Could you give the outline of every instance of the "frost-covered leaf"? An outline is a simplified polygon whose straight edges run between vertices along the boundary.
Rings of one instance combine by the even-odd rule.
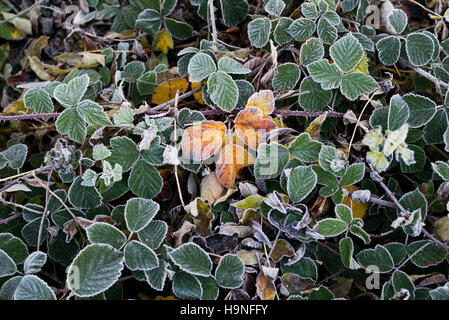
[[[35,113],[49,113],[53,112],[54,108],[53,103],[49,94],[45,91],[41,89],[37,88],[35,89],[31,89],[26,92],[24,96],[23,100],[25,107],[29,109],[33,109]]]
[[[386,66],[389,66],[394,64],[399,60],[401,48],[401,42],[397,37],[393,36],[389,36],[381,39],[376,43],[376,47],[378,51],[379,60]]]
[[[56,297],[53,291],[48,285],[45,281],[34,275],[25,275],[21,280],[14,294],[14,300],[56,300]]]
[[[158,249],[162,243],[166,236],[168,228],[168,226],[166,222],[159,220],[152,220],[147,226],[138,232],[138,236],[142,243],[153,249]]]
[[[303,44],[302,45],[300,51],[300,60],[302,65],[306,66],[315,61],[322,59],[324,55],[324,47],[321,40],[317,38],[310,38]]]
[[[321,18],[318,23],[317,28],[317,33],[321,41],[326,44],[330,45],[334,43],[337,40],[338,36],[336,27],[330,23],[327,19]]]
[[[100,126],[108,126],[112,124],[105,112],[103,111],[103,107],[93,101],[89,100],[85,100],[78,104],[80,105],[77,108],[78,112],[89,125]]]
[[[272,80],[272,85],[274,90],[285,91],[292,90],[296,85],[300,77],[300,70],[297,64],[291,63],[284,63],[286,64],[279,65],[277,69],[276,73]]]
[[[187,23],[179,21],[172,19],[166,18],[165,20],[165,24],[169,32],[175,39],[184,40],[191,38],[193,35],[193,28]]]
[[[47,254],[43,252],[39,251],[35,251],[28,256],[24,263],[24,272],[25,274],[29,274],[36,273],[40,271],[47,260]]]
[[[144,244],[137,241],[133,240],[126,245],[124,252],[125,264],[129,269],[134,270],[151,270],[156,268],[159,266],[159,262],[156,253],[150,248]]]
[[[231,74],[246,74],[250,72],[251,72],[251,70],[242,66],[240,63],[233,59],[228,57],[222,57],[218,62],[218,69],[221,71]]]
[[[96,222],[89,226],[86,230],[87,236],[90,243],[100,243],[107,244],[111,246],[116,249],[120,249],[124,245],[126,241],[126,236],[118,229],[114,226],[107,223],[101,222]]]
[[[415,66],[421,66],[425,65],[430,62],[433,56],[435,47],[432,38],[425,34],[421,33],[412,33],[407,36],[405,45],[406,49],[407,55],[411,63]]]
[[[296,202],[299,202],[308,196],[315,187],[317,183],[317,176],[310,166],[298,166],[291,170],[288,177],[287,188],[290,199]]]
[[[159,12],[153,9],[146,9],[140,13],[135,23],[135,26],[139,29],[150,34],[156,34],[159,30],[161,26],[161,17]]]
[[[89,76],[86,74],[75,78],[71,80],[66,84],[61,84],[56,87],[54,91],[54,98],[65,107],[69,107],[77,105],[81,100],[85,93],[88,87],[89,83]]]
[[[311,111],[324,111],[327,105],[331,102],[332,98],[332,91],[322,89],[321,85],[313,80],[311,77],[307,77],[302,80],[300,87],[301,92],[306,92],[308,93],[301,94],[298,99],[299,105],[306,110]]]
[[[293,22],[290,26],[287,31],[296,41],[304,41],[313,35],[316,29],[316,26],[314,21],[309,19],[304,18],[300,18],[293,21]]]
[[[400,95],[395,95],[391,98],[388,113],[388,129],[392,131],[399,129],[403,124],[407,123],[410,113],[407,103],[402,99]]]
[[[245,19],[247,15],[249,6],[248,5],[247,0],[220,0],[221,8],[225,25],[229,27],[234,26],[241,23]]]
[[[199,82],[209,77],[212,73],[216,71],[216,66],[214,61],[211,56],[205,53],[201,52],[191,58],[188,67],[188,72],[190,76],[189,79],[190,82]]]
[[[394,271],[391,278],[391,282],[395,293],[399,293],[403,289],[407,290],[410,296],[408,299],[413,300],[415,296],[415,287],[413,283],[407,274],[399,270],[395,270],[397,271]]]
[[[321,149],[322,144],[318,141],[312,140],[308,133],[302,133],[289,145],[289,151],[293,157],[301,161],[310,163],[318,160],[319,153]]]
[[[138,232],[145,228],[152,220],[159,210],[159,204],[149,199],[133,198],[127,201],[125,211],[125,218],[128,230],[135,232]]]
[[[370,94],[374,91],[380,87],[375,80],[369,75],[364,74],[359,72],[355,72],[353,73],[347,74],[343,76],[341,85],[340,90],[341,92],[348,100],[353,101],[363,94]]]
[[[328,218],[327,219],[323,219],[319,221],[315,228],[316,231],[320,234],[326,237],[333,237],[338,235],[344,232],[347,228],[347,224],[343,221],[338,219]]]
[[[98,207],[101,203],[102,198],[101,196],[95,187],[85,186],[82,185],[82,177],[76,177],[71,186],[68,193],[70,203],[75,207],[85,209],[90,209]]]
[[[437,161],[434,163],[432,163],[432,167],[435,173],[437,173],[441,178],[445,180],[449,180],[449,165],[442,161]]]
[[[207,85],[207,91],[210,96],[210,99],[221,109],[226,111],[230,111],[234,109],[237,104],[239,95],[237,84],[235,82],[228,74],[222,71],[218,71],[211,74],[208,80]]]
[[[347,186],[352,185],[362,180],[364,176],[365,172],[365,164],[363,163],[355,163],[348,167],[347,171],[346,171],[341,180],[340,183],[343,186]]]
[[[351,269],[356,269],[360,266],[358,264],[353,257],[354,249],[354,247],[353,242],[351,238],[347,237],[340,240],[339,245],[340,252],[342,261],[345,266]]]
[[[261,48],[265,46],[268,42],[270,34],[271,27],[271,23],[269,19],[265,18],[258,18],[248,23],[248,36],[250,40],[252,46],[257,48]]]
[[[2,157],[4,164],[6,165],[12,169],[19,169],[23,166],[27,156],[28,152],[28,146],[24,144],[16,144],[11,146],[7,149],[0,153]],[[1,166],[0,164],[0,168],[5,166]]]
[[[429,292],[430,296],[431,296],[432,300],[449,300],[449,282],[448,282],[443,286],[441,286],[434,289]]]
[[[56,128],[59,133],[68,135],[70,139],[81,144],[82,144],[86,136],[87,132],[86,126],[83,118],[77,108],[68,108],[62,112],[58,117],[56,121]]]
[[[13,260],[6,252],[0,249],[0,278],[15,274],[17,271],[16,263]]]
[[[167,263],[163,260],[159,260],[159,265],[155,268],[150,270],[146,270],[144,271],[147,282],[151,287],[152,288],[158,291],[162,291],[163,290],[167,275]]]
[[[278,17],[280,16],[285,7],[286,6],[284,1],[280,0],[270,0],[266,3],[265,7],[265,11],[271,15]]]
[[[408,121],[408,124],[413,128],[417,128],[429,122],[432,118],[436,112],[436,106],[435,102],[426,97],[414,94],[408,94],[403,97],[409,108],[410,114]]]
[[[397,34],[401,34],[405,29],[407,25],[408,21],[408,20],[407,16],[405,12],[399,9],[394,9],[388,16],[388,21],[392,27],[393,27]]]
[[[358,40],[350,33],[337,41],[330,47],[329,52],[332,59],[340,70],[346,73],[352,71],[362,59],[364,54],[362,47]]]
[[[377,272],[384,273],[389,272],[394,268],[394,263],[391,255],[385,247],[381,245],[376,245],[374,249],[366,249],[358,253],[356,256],[358,263],[364,267],[365,269],[370,270]]]
[[[209,276],[211,272],[212,266],[212,262],[209,257],[207,253],[200,247],[194,243],[186,243],[177,248],[169,253],[170,257],[176,265],[180,267],[183,271],[187,272],[193,275],[204,276]]]
[[[237,288],[241,286],[243,282],[242,277],[244,273],[244,265],[240,258],[236,255],[231,254],[227,254],[222,256],[215,272],[215,277],[218,285],[223,288],[230,289]]]
[[[281,45],[286,43],[292,39],[291,35],[287,31],[290,26],[293,22],[294,21],[290,18],[286,17],[280,17],[276,25],[274,32],[274,39],[277,43]]]
[[[308,72],[309,70],[310,75],[314,81],[321,84],[321,86],[324,90],[328,90],[337,88],[340,86],[342,79],[342,73],[335,64],[330,64],[327,59],[322,59],[311,63],[307,66]]]
[[[0,250],[2,250],[11,257],[13,261],[17,264],[22,264],[28,256],[28,251],[27,247],[23,241],[19,238],[10,233],[0,233]]]
[[[270,144],[263,143],[258,146],[257,156],[255,165],[254,170],[255,177],[258,179],[268,179],[277,177],[281,173],[289,159],[289,153],[287,148],[282,145],[275,142],[271,142]]]
[[[125,136],[115,137],[110,140],[110,144],[112,149],[111,152],[111,156],[106,159],[113,165],[117,163],[121,165],[123,172],[127,172],[134,164],[139,158],[140,154],[136,144],[129,138]]]
[[[119,277],[123,268],[123,253],[106,244],[91,244],[84,248],[73,261],[69,267],[67,273],[67,282],[68,288],[72,290],[78,297],[91,297],[105,291],[115,283]]]
[[[183,299],[200,299],[203,294],[203,290],[201,286],[201,282],[199,281],[197,277],[186,272],[181,271],[176,273],[172,283],[172,288],[173,292],[178,298]]]
[[[157,195],[162,190],[163,182],[162,178],[157,170],[151,165],[147,163],[143,160],[139,160],[134,166],[130,174],[128,182],[130,190],[136,195],[140,197],[150,199]]]

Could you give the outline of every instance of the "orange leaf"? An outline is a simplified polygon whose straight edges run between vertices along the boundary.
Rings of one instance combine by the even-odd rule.
[[[235,128],[238,136],[252,149],[256,149],[260,143],[264,141],[266,133],[276,128],[276,124],[270,116],[266,116],[259,108],[250,106],[246,108],[239,112],[235,120]]]
[[[258,92],[253,94],[249,99],[246,106],[249,107],[253,106],[258,108],[263,112],[264,116],[271,114],[274,111],[275,107],[275,101],[273,93],[271,90],[262,90]]]
[[[214,121],[202,121],[187,128],[183,133],[181,144],[183,158],[198,161],[206,160],[216,153],[221,146],[226,132],[226,127],[222,122]]]
[[[175,78],[162,83],[156,88],[152,98],[152,103],[157,104],[161,104],[166,102],[175,98],[176,92],[178,89],[182,94],[187,90],[188,86],[188,81],[183,78]]]
[[[228,144],[223,148],[219,159],[216,164],[216,175],[219,180],[224,186],[228,188],[232,188],[235,186],[235,182],[238,171],[244,167],[255,163],[254,157],[243,148],[240,146],[232,144]]]

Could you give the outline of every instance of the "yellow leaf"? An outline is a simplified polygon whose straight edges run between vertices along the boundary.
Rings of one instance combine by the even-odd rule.
[[[169,48],[172,49],[173,47],[173,40],[169,32],[167,31],[160,31],[156,36],[154,39],[153,44],[154,49],[158,51],[162,51],[165,54],[167,54]]]
[[[194,93],[195,100],[196,99],[199,103],[204,105],[205,103],[203,99],[202,90],[200,90]],[[192,82],[191,86],[193,91],[194,90],[201,88],[201,86],[206,84],[208,82],[204,81],[202,82]]]
[[[363,57],[361,60],[356,66],[350,73],[356,72],[360,72],[364,74],[368,74],[368,61],[365,53]]]
[[[34,56],[32,57],[28,57],[29,59],[31,69],[32,69],[41,80],[49,81],[55,79],[46,72],[43,64],[38,57]]]
[[[321,115],[313,120],[310,124],[306,130],[307,133],[309,133],[312,139],[319,139],[320,135],[320,130],[322,125],[326,119],[327,115],[327,113],[325,113]]]
[[[349,199],[348,197],[344,197],[343,199],[343,203],[352,209],[352,212],[353,218],[363,218],[368,208],[368,204],[366,203],[361,203],[357,201]],[[357,190],[357,188],[351,185],[343,188],[349,191],[349,192],[353,192]]]
[[[175,98],[176,92],[179,89],[180,94],[185,92],[188,87],[188,83],[186,79],[182,78],[177,78],[166,81],[162,83],[156,88],[154,93],[152,97],[152,103],[157,104],[161,104],[166,102]]]
[[[28,19],[16,17],[9,21],[18,29],[18,30],[29,35],[32,35],[32,27],[31,23]],[[2,12],[2,16],[3,15],[5,19],[9,19],[15,16],[16,15],[8,12]]]

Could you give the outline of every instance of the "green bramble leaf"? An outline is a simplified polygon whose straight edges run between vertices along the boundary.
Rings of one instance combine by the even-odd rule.
[[[199,82],[209,77],[212,73],[216,71],[216,66],[213,60],[210,55],[200,52],[191,58],[188,67],[188,72],[190,76],[189,79],[190,82]]]
[[[339,87],[341,83],[342,79],[342,73],[335,64],[330,64],[327,59],[323,59],[310,63],[307,67],[307,71],[308,69],[310,75],[315,82],[320,83],[322,89],[326,90],[335,89]]]
[[[350,33],[349,33],[337,41],[330,47],[329,52],[332,59],[336,65],[342,72],[347,73],[353,70],[362,59],[364,55],[362,47],[359,41]]]
[[[294,21],[290,18],[286,17],[280,17],[276,25],[274,32],[274,40],[280,45],[282,45],[286,43],[292,39],[291,35],[288,33],[288,29],[293,22]]]
[[[288,176],[287,187],[288,194],[291,200],[295,202],[299,202],[307,197],[312,191],[315,187],[317,183],[317,176],[310,166],[297,166],[289,172]]]
[[[53,291],[45,281],[34,275],[27,275],[22,278],[15,291],[13,296],[14,300],[56,300],[56,297]]]
[[[125,265],[131,270],[153,270],[159,266],[159,261],[155,252],[150,248],[144,244],[134,240],[127,244],[124,251]]]
[[[316,29],[316,25],[314,21],[309,19],[304,18],[300,18],[293,21],[293,22],[288,29],[287,32],[292,36],[294,40],[299,41],[304,41],[313,35]]]
[[[128,230],[134,232],[138,232],[145,228],[152,220],[159,210],[159,204],[149,199],[133,198],[127,201],[125,211],[125,217],[126,223]]]
[[[274,90],[284,91],[293,90],[299,80],[300,76],[300,70],[297,64],[291,63],[284,63],[286,64],[279,65],[275,75],[272,80],[272,85]]]
[[[289,145],[289,151],[293,157],[303,162],[310,163],[314,162],[318,160],[319,155],[322,145],[319,141],[312,140],[308,133],[302,133]]]
[[[308,111],[324,111],[332,99],[332,91],[328,90],[324,90],[319,83],[313,81],[312,77],[307,77],[302,80],[300,87],[300,92],[307,92],[299,96],[298,101],[299,105],[304,109]]]
[[[82,144],[86,136],[87,132],[86,126],[83,117],[80,113],[77,108],[68,108],[62,112],[58,117],[56,121],[56,128],[59,133],[63,134],[67,134],[70,139],[81,144]]]
[[[101,222],[96,222],[89,226],[86,230],[87,236],[90,243],[100,243],[107,244],[118,250],[125,244],[126,240],[126,236],[118,229],[114,226],[107,223]]]
[[[221,71],[231,74],[247,74],[247,73],[251,72],[251,70],[242,66],[240,63],[233,59],[228,57],[222,57],[218,62],[218,69]]]
[[[359,72],[355,72],[343,76],[342,81],[340,88],[341,93],[345,96],[348,100],[353,101],[362,95],[366,94],[370,94],[380,87],[375,80],[370,76]]]
[[[311,63],[322,59],[324,55],[324,47],[321,40],[317,38],[310,38],[303,44],[302,45],[300,51],[300,60],[302,65],[307,66]]]
[[[123,253],[106,244],[91,244],[84,248],[73,261],[69,267],[67,273],[68,278],[67,282],[68,288],[74,292],[78,297],[91,297],[103,292],[112,286],[118,279],[123,268],[123,264],[124,260]]]
[[[347,225],[344,221],[336,219],[330,218],[326,218],[328,219],[324,219],[320,220],[318,224],[316,225],[315,230],[320,234],[326,237],[333,237],[338,235],[346,231],[347,229]]]
[[[348,167],[340,182],[341,185],[344,186],[354,185],[356,183],[362,180],[365,174],[365,164],[363,163],[355,163]]]
[[[383,273],[390,272],[394,266],[394,262],[390,253],[384,246],[380,245],[376,245],[374,249],[366,249],[359,252],[356,256],[358,263],[363,267],[368,270]]]
[[[222,71],[218,71],[211,74],[208,80],[207,85],[207,91],[213,103],[214,103],[221,109],[225,111],[232,111],[236,106],[238,101],[239,93],[237,85],[233,79],[226,73]]]
[[[241,259],[236,255],[231,254],[227,254],[222,256],[215,272],[215,277],[218,285],[223,288],[230,289],[237,288],[241,286],[243,282],[242,276],[244,275],[244,265]]]
[[[35,251],[28,256],[24,263],[24,273],[27,274],[38,273],[42,268],[45,264],[47,260],[47,254],[43,252],[39,251]]]
[[[434,43],[431,37],[423,33],[412,33],[407,36],[405,46],[407,55],[409,60],[413,65],[419,67],[428,64],[432,58],[434,53],[435,47]]]
[[[209,257],[207,253],[200,247],[194,243],[186,243],[177,248],[169,253],[170,257],[175,264],[180,267],[180,269],[192,275],[205,276],[210,276],[212,267],[212,262]]]
[[[258,48],[262,48],[267,44],[269,40],[271,27],[271,23],[269,19],[265,18],[258,18],[248,23],[248,36],[250,40],[252,46]]]
[[[35,113],[50,113],[54,111],[54,106],[50,96],[47,92],[41,89],[35,88],[37,89],[31,89],[26,92],[23,99],[25,107],[29,109],[33,109]]]
[[[379,40],[376,44],[376,48],[378,52],[378,56],[380,61],[386,66],[394,65],[399,60],[401,48],[401,42],[397,37],[393,36],[389,36]]]
[[[393,27],[397,34],[401,34],[405,29],[407,25],[408,21],[408,20],[407,16],[405,12],[399,9],[394,9],[388,16],[388,21],[392,27]]]
[[[410,114],[409,108],[406,102],[402,99],[400,95],[395,95],[391,98],[388,113],[388,129],[392,131],[397,130],[404,124],[406,123],[409,118]]]
[[[159,12],[153,9],[146,9],[140,13],[136,21],[135,26],[139,29],[150,34],[156,34],[159,30],[161,27],[161,16]]]
[[[65,107],[69,107],[77,105],[81,100],[86,92],[89,84],[89,76],[86,74],[75,78],[71,80],[66,84],[61,84],[57,86],[54,90],[54,98]]]
[[[239,24],[244,21],[248,13],[249,6],[246,0],[220,0],[220,3],[224,21],[225,25],[229,27]]]
[[[266,3],[265,7],[265,11],[271,15],[278,17],[282,14],[282,12],[286,6],[284,1],[280,0],[270,0]]]

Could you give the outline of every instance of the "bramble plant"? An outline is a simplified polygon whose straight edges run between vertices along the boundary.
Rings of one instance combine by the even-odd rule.
[[[0,37],[0,59],[2,96],[0,171],[0,300],[112,299],[291,300],[373,299],[394,300],[449,300],[449,120],[449,56],[448,1],[418,1],[318,0],[266,0],[258,2],[243,0],[129,0],[84,0],[72,11],[58,7],[48,0],[20,8],[17,1],[7,1],[1,6]]]

